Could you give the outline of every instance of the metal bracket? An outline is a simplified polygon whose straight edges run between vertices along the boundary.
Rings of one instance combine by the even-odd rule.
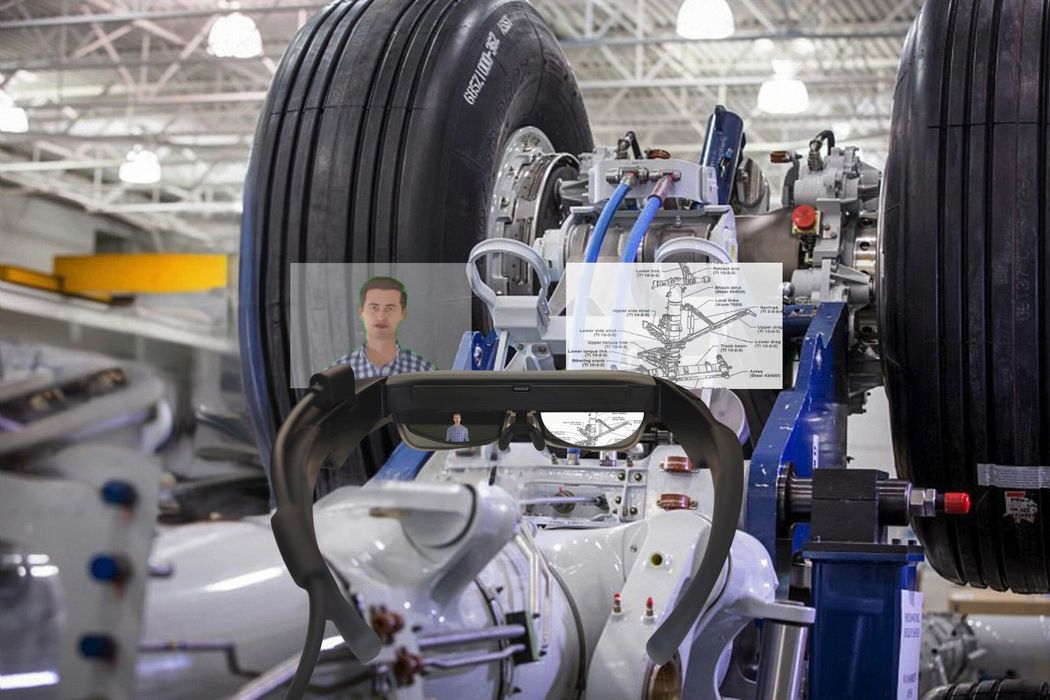
[[[488,239],[476,245],[469,255],[466,270],[472,292],[486,304],[495,327],[512,331],[515,337],[524,340],[541,340],[551,318],[547,299],[547,292],[550,285],[550,278],[545,261],[536,250],[524,243],[511,239]],[[524,260],[532,269],[539,284],[539,294],[535,296],[500,296],[482,279],[475,263],[481,259],[492,254],[515,256]]]
[[[848,306],[840,302],[825,302],[816,309],[806,332],[801,352],[795,387],[780,394],[756,446],[751,462],[747,495],[746,530],[762,542],[771,555],[777,556],[777,480],[790,463],[799,476],[809,476],[815,468],[843,467],[847,409],[846,365]],[[796,540],[803,542],[808,539],[808,526],[797,525]]]

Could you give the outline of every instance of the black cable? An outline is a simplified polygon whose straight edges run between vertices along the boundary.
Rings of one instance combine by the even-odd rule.
[[[836,140],[833,131],[828,129],[820,132],[814,137],[813,141],[826,141],[828,149],[828,155],[831,155],[831,150],[836,144]]]
[[[320,655],[324,632],[327,620],[324,609],[323,581],[317,578],[313,578],[308,582],[309,612],[307,633],[298,667],[285,696],[285,700],[300,700],[304,695],[309,685],[314,670]]]

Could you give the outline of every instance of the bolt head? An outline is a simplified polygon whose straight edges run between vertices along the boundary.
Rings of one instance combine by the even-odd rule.
[[[89,563],[89,570],[91,577],[100,582],[119,584],[126,580],[130,574],[130,567],[126,559],[122,555],[96,554]]]
[[[936,489],[924,489],[912,488],[910,492],[909,501],[909,515],[912,517],[933,517],[936,513]]]
[[[117,650],[117,645],[115,640],[110,636],[106,634],[84,634],[79,641],[79,649],[81,654],[86,658],[109,660],[115,658]]]
[[[133,484],[125,481],[115,480],[111,480],[104,483],[101,489],[101,496],[103,501],[107,504],[126,507],[130,507],[134,505],[137,499],[137,492]]]

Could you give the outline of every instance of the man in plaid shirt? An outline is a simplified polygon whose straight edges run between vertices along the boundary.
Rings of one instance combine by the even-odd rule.
[[[469,431],[461,422],[461,414],[455,413],[453,416],[453,424],[448,427],[446,431],[445,440],[447,442],[460,443],[469,442]]]
[[[397,328],[404,319],[407,306],[407,293],[402,283],[392,277],[375,277],[365,282],[360,291],[360,315],[365,327],[366,339],[362,346],[338,359],[331,366],[348,363],[352,366],[356,380],[412,372],[436,370],[437,366],[411,350],[402,347],[397,341]],[[367,449],[354,451],[342,469],[324,469],[319,473],[315,491],[315,500],[342,486],[363,484],[383,462],[375,464],[377,457],[382,460],[392,447],[391,440],[396,440],[396,432],[388,426],[378,432],[386,431],[387,435],[372,434],[363,444]]]
[[[392,277],[374,277],[364,284],[360,292],[360,315],[365,327],[366,339],[362,346],[353,351],[338,358],[333,364],[351,364],[356,380],[403,373],[436,370],[437,366],[411,350],[402,347],[397,341],[397,328],[404,319],[407,306],[407,293],[402,283]]]

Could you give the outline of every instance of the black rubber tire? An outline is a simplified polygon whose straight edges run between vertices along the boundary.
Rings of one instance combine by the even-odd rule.
[[[530,5],[519,0],[355,0],[329,4],[300,30],[284,56],[269,91],[258,127],[246,181],[241,246],[239,325],[244,378],[254,428],[262,453],[269,456],[273,434],[298,397],[289,387],[288,350],[289,263],[298,262],[465,262],[472,246],[485,235],[486,212],[498,159],[507,136],[523,125],[544,130],[557,150],[575,154],[593,149],[586,112],[574,78],[553,34]],[[372,435],[350,461],[371,475],[394,446],[393,432]],[[464,95],[487,45],[498,39],[494,61],[472,105]]]
[[[1050,683],[1043,681],[1036,681],[1015,679],[989,680],[972,683],[963,683],[935,688],[929,691],[923,696],[923,700],[1050,700]]]
[[[927,0],[906,40],[894,100],[889,158],[886,164],[878,283],[882,353],[898,471],[918,486],[970,492],[974,503],[970,516],[918,519],[913,524],[936,571],[954,582],[1033,593],[1050,591],[1050,489],[1028,489],[1024,494],[1038,510],[1031,519],[1006,513],[1005,488],[978,486],[977,464],[1050,467],[1050,151],[1050,0]]]

